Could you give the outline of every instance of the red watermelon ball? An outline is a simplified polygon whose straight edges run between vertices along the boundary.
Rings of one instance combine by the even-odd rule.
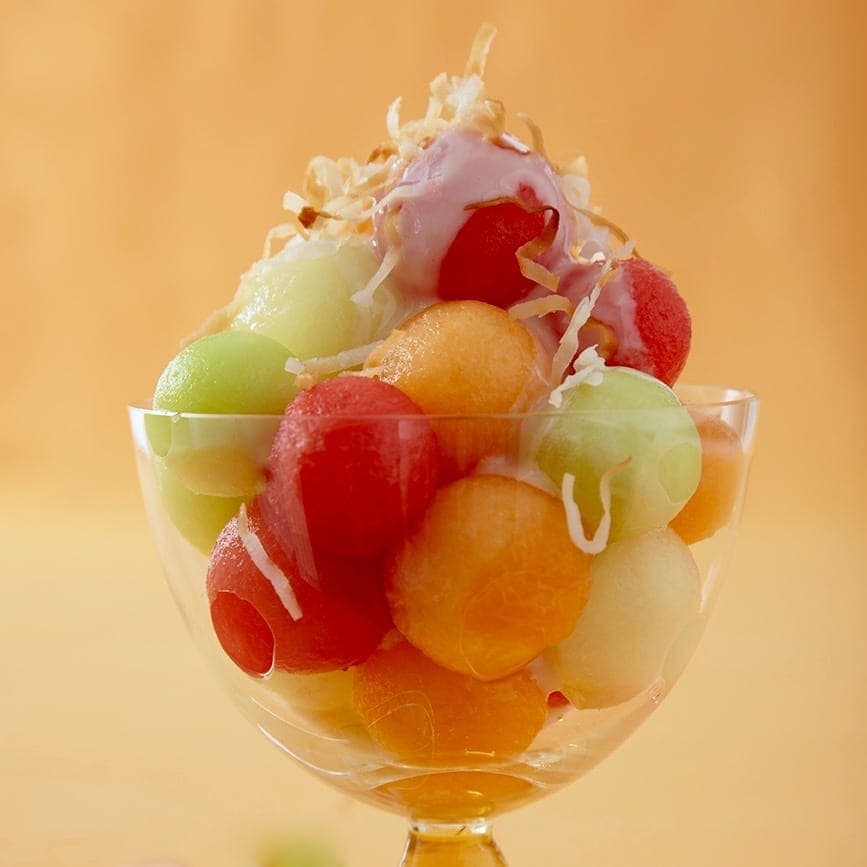
[[[207,576],[207,592],[212,623],[221,647],[237,666],[249,674],[263,676],[273,668],[295,673],[314,673],[342,669],[364,660],[374,651],[391,625],[377,560],[350,560],[316,554],[314,567],[303,569],[286,555],[264,522],[258,499],[247,506],[247,532],[256,536],[271,564],[269,578],[260,571],[240,533],[237,516],[223,530],[212,553]],[[279,582],[287,581],[289,593],[297,604],[296,620],[284,604],[273,583],[275,570]]]
[[[365,377],[349,375],[322,382],[302,393],[288,406],[277,433],[266,470],[267,485],[263,497],[263,512],[284,550],[290,553],[307,538],[314,548],[340,556],[367,557],[378,555],[399,540],[432,499],[439,478],[439,447],[431,425],[417,405],[395,386]]]
[[[633,257],[624,263],[625,276],[631,287],[631,292],[635,305],[635,323],[644,345],[652,375],[669,385],[675,382],[685,366],[691,343],[691,319],[685,302],[679,293],[675,284],[664,272],[645,259]],[[626,365],[627,359],[618,357],[616,352],[610,361],[611,365]]]
[[[675,284],[667,274],[645,259],[634,257],[624,261],[613,279],[605,285],[594,308],[590,319],[580,332],[579,352],[594,344],[610,366],[629,367],[649,374],[671,386],[677,380],[687,360],[691,343],[691,319],[686,305]],[[590,293],[601,271],[600,264],[575,264],[563,277],[560,291],[576,304]],[[552,319],[561,334],[569,321],[564,315]]]
[[[517,257],[519,248],[542,234],[546,220],[546,213],[539,209],[538,200],[533,190],[524,184],[519,190],[520,200],[499,202],[474,209],[451,243],[441,264],[437,290],[439,297],[448,300],[474,299],[505,308],[518,301],[534,287],[534,281],[522,275]]]

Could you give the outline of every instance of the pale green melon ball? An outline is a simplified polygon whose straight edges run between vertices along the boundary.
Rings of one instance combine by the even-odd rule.
[[[691,417],[673,392],[660,381],[631,369],[615,367],[606,369],[600,385],[584,383],[566,392],[562,406],[548,426],[537,453],[537,461],[542,470],[559,486],[565,473],[575,475],[574,495],[586,525],[591,530],[595,529],[603,513],[600,497],[600,479],[605,472],[628,458],[630,463],[617,471],[611,481],[611,540],[637,535],[665,525],[680,511],[697,487],[701,472],[701,447],[698,433]]]
[[[164,462],[157,458],[154,462],[154,469],[158,488],[163,505],[169,518],[181,534],[192,544],[204,554],[210,554],[217,537],[225,526],[237,513],[244,499],[236,497],[218,497],[196,493],[185,486],[175,474],[165,466]]]
[[[387,285],[380,285],[369,304],[358,304],[352,300],[352,295],[364,289],[379,267],[379,261],[368,243],[359,239],[339,243],[325,240],[290,243],[277,255],[257,262],[242,278],[233,303],[235,312],[231,324],[232,329],[247,329],[277,340],[299,359],[331,356],[377,339],[386,326],[389,310],[393,308],[393,298]]]
[[[220,497],[238,497],[249,499],[264,487],[263,471],[281,415],[229,415],[175,416],[151,414],[146,419],[146,426],[155,456],[162,458],[165,467],[177,476],[179,481],[194,493]]]
[[[264,336],[248,332],[221,332],[200,338],[186,347],[169,362],[158,381],[154,398],[154,408],[188,413],[257,414],[281,413],[296,394],[294,375],[286,372],[285,365],[289,354],[281,343]]]
[[[649,687],[665,672],[668,655],[678,644],[686,629],[696,622],[701,600],[700,576],[690,550],[672,530],[665,528],[611,544],[593,560],[590,597],[571,635],[544,654],[548,663],[562,682],[561,690],[575,706],[582,708],[602,708],[625,702]]]
[[[193,493],[227,497],[245,497],[254,494],[262,484],[261,468],[267,457],[276,422],[259,415],[280,415],[296,393],[295,376],[285,371],[285,364],[289,354],[281,344],[267,337],[250,332],[223,332],[201,338],[188,346],[169,362],[157,384],[153,408],[181,413],[204,414],[202,418],[151,414],[145,421],[154,454],[164,458],[165,464]]]

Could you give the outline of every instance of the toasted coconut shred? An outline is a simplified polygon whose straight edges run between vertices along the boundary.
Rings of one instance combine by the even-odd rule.
[[[363,288],[351,296],[351,300],[359,307],[369,309],[372,305],[376,291],[385,281],[394,269],[397,264],[399,257],[398,251],[392,248],[387,251],[382,260],[378,269]]]
[[[579,345],[579,332],[590,318],[596,303],[603,289],[614,277],[621,261],[631,256],[634,249],[634,242],[630,241],[607,256],[601,253],[591,261],[603,261],[603,266],[595,284],[589,295],[579,301],[555,353],[552,365],[552,384],[561,397],[566,385],[564,378],[574,358],[575,362],[575,373],[579,372],[580,359],[576,357]],[[585,363],[595,367],[604,366],[604,360],[595,351],[597,347],[593,345],[594,354],[586,354]],[[555,407],[560,405],[553,396],[549,400]],[[581,379],[574,384],[580,384]]]
[[[384,344],[386,340],[381,340],[360,346],[326,357],[317,357],[303,360],[293,357],[288,358],[285,364],[285,370],[295,375],[298,387],[304,389],[312,387],[324,377],[359,367],[376,351]]]
[[[544,140],[541,129],[527,114],[520,112],[516,115],[527,127],[530,133],[533,144],[533,148],[542,155],[546,155]]]
[[[603,271],[590,294],[581,300],[576,307],[565,332],[561,338],[552,363],[552,386],[559,387],[562,382],[567,371],[578,351],[579,341],[579,332],[589,319],[604,285],[603,280],[607,272],[604,266]]]
[[[557,409],[562,405],[564,393],[582,384],[596,386],[602,383],[604,374],[605,360],[598,353],[595,345],[582,351],[575,360],[575,371],[566,377],[561,384],[551,391],[548,402]]]
[[[630,240],[628,234],[618,225],[612,221],[602,216],[598,210],[592,210],[587,207],[580,207],[575,209],[591,221],[594,225],[603,227],[609,230],[624,244],[629,244]]]
[[[511,318],[519,321],[535,317],[541,317],[554,312],[563,312],[571,315],[573,311],[573,303],[564,296],[553,294],[544,297],[536,298],[515,304],[507,310]]]
[[[299,233],[299,228],[295,225],[287,223],[283,223],[271,228],[266,235],[263,247],[263,259],[272,258],[274,241],[286,241]]]
[[[237,522],[239,538],[253,563],[270,583],[285,609],[294,622],[300,620],[303,614],[288,579],[281,569],[271,560],[259,539],[249,527],[246,505],[242,504],[238,516]]]
[[[521,246],[515,253],[522,275],[552,292],[556,294],[559,284],[559,277],[535,259],[549,249],[555,240],[558,231],[560,218],[559,212],[555,208],[548,207],[542,210],[550,211],[551,217],[547,220],[540,235]]]
[[[383,211],[400,202],[423,196],[435,189],[435,182],[429,181],[395,186],[378,201],[377,211]]]
[[[588,539],[585,534],[580,509],[574,498],[575,475],[568,473],[564,473],[561,484],[561,497],[566,515],[568,531],[573,544],[585,553],[593,555],[601,553],[607,546],[611,525],[611,481],[615,474],[631,462],[631,456],[623,461],[609,468],[600,478],[599,489],[600,500],[603,508],[603,515],[592,538]]]

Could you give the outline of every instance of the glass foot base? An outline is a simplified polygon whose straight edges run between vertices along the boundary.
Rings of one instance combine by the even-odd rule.
[[[438,824],[414,823],[411,828],[400,867],[507,867],[506,862],[492,837],[490,823],[483,820],[476,820],[465,824]]]

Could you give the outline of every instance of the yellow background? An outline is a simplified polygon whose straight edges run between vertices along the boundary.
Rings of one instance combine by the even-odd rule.
[[[597,203],[639,240],[643,254],[671,268],[692,308],[696,337],[685,380],[752,386],[764,396],[758,451],[741,546],[704,645],[674,696],[635,738],[585,780],[500,822],[498,836],[514,864],[862,866],[867,860],[865,483],[865,194],[865,4],[773,0],[606,0],[602,2],[280,2],[276,0],[9,0],[0,11],[0,352],[0,865],[115,865],[169,854],[201,867],[237,865],[263,839],[304,830],[331,836],[353,867],[394,863],[403,833],[399,820],[350,802],[294,768],[240,719],[207,675],[172,608],[138,502],[123,403],[146,396],[177,341],[229,295],[279,215],[280,198],[314,153],[364,155],[381,139],[385,106],[400,93],[417,112],[428,80],[443,67],[459,72],[476,25],[489,18],[501,28],[487,74],[491,92],[541,124],[553,157],[587,154]]]

